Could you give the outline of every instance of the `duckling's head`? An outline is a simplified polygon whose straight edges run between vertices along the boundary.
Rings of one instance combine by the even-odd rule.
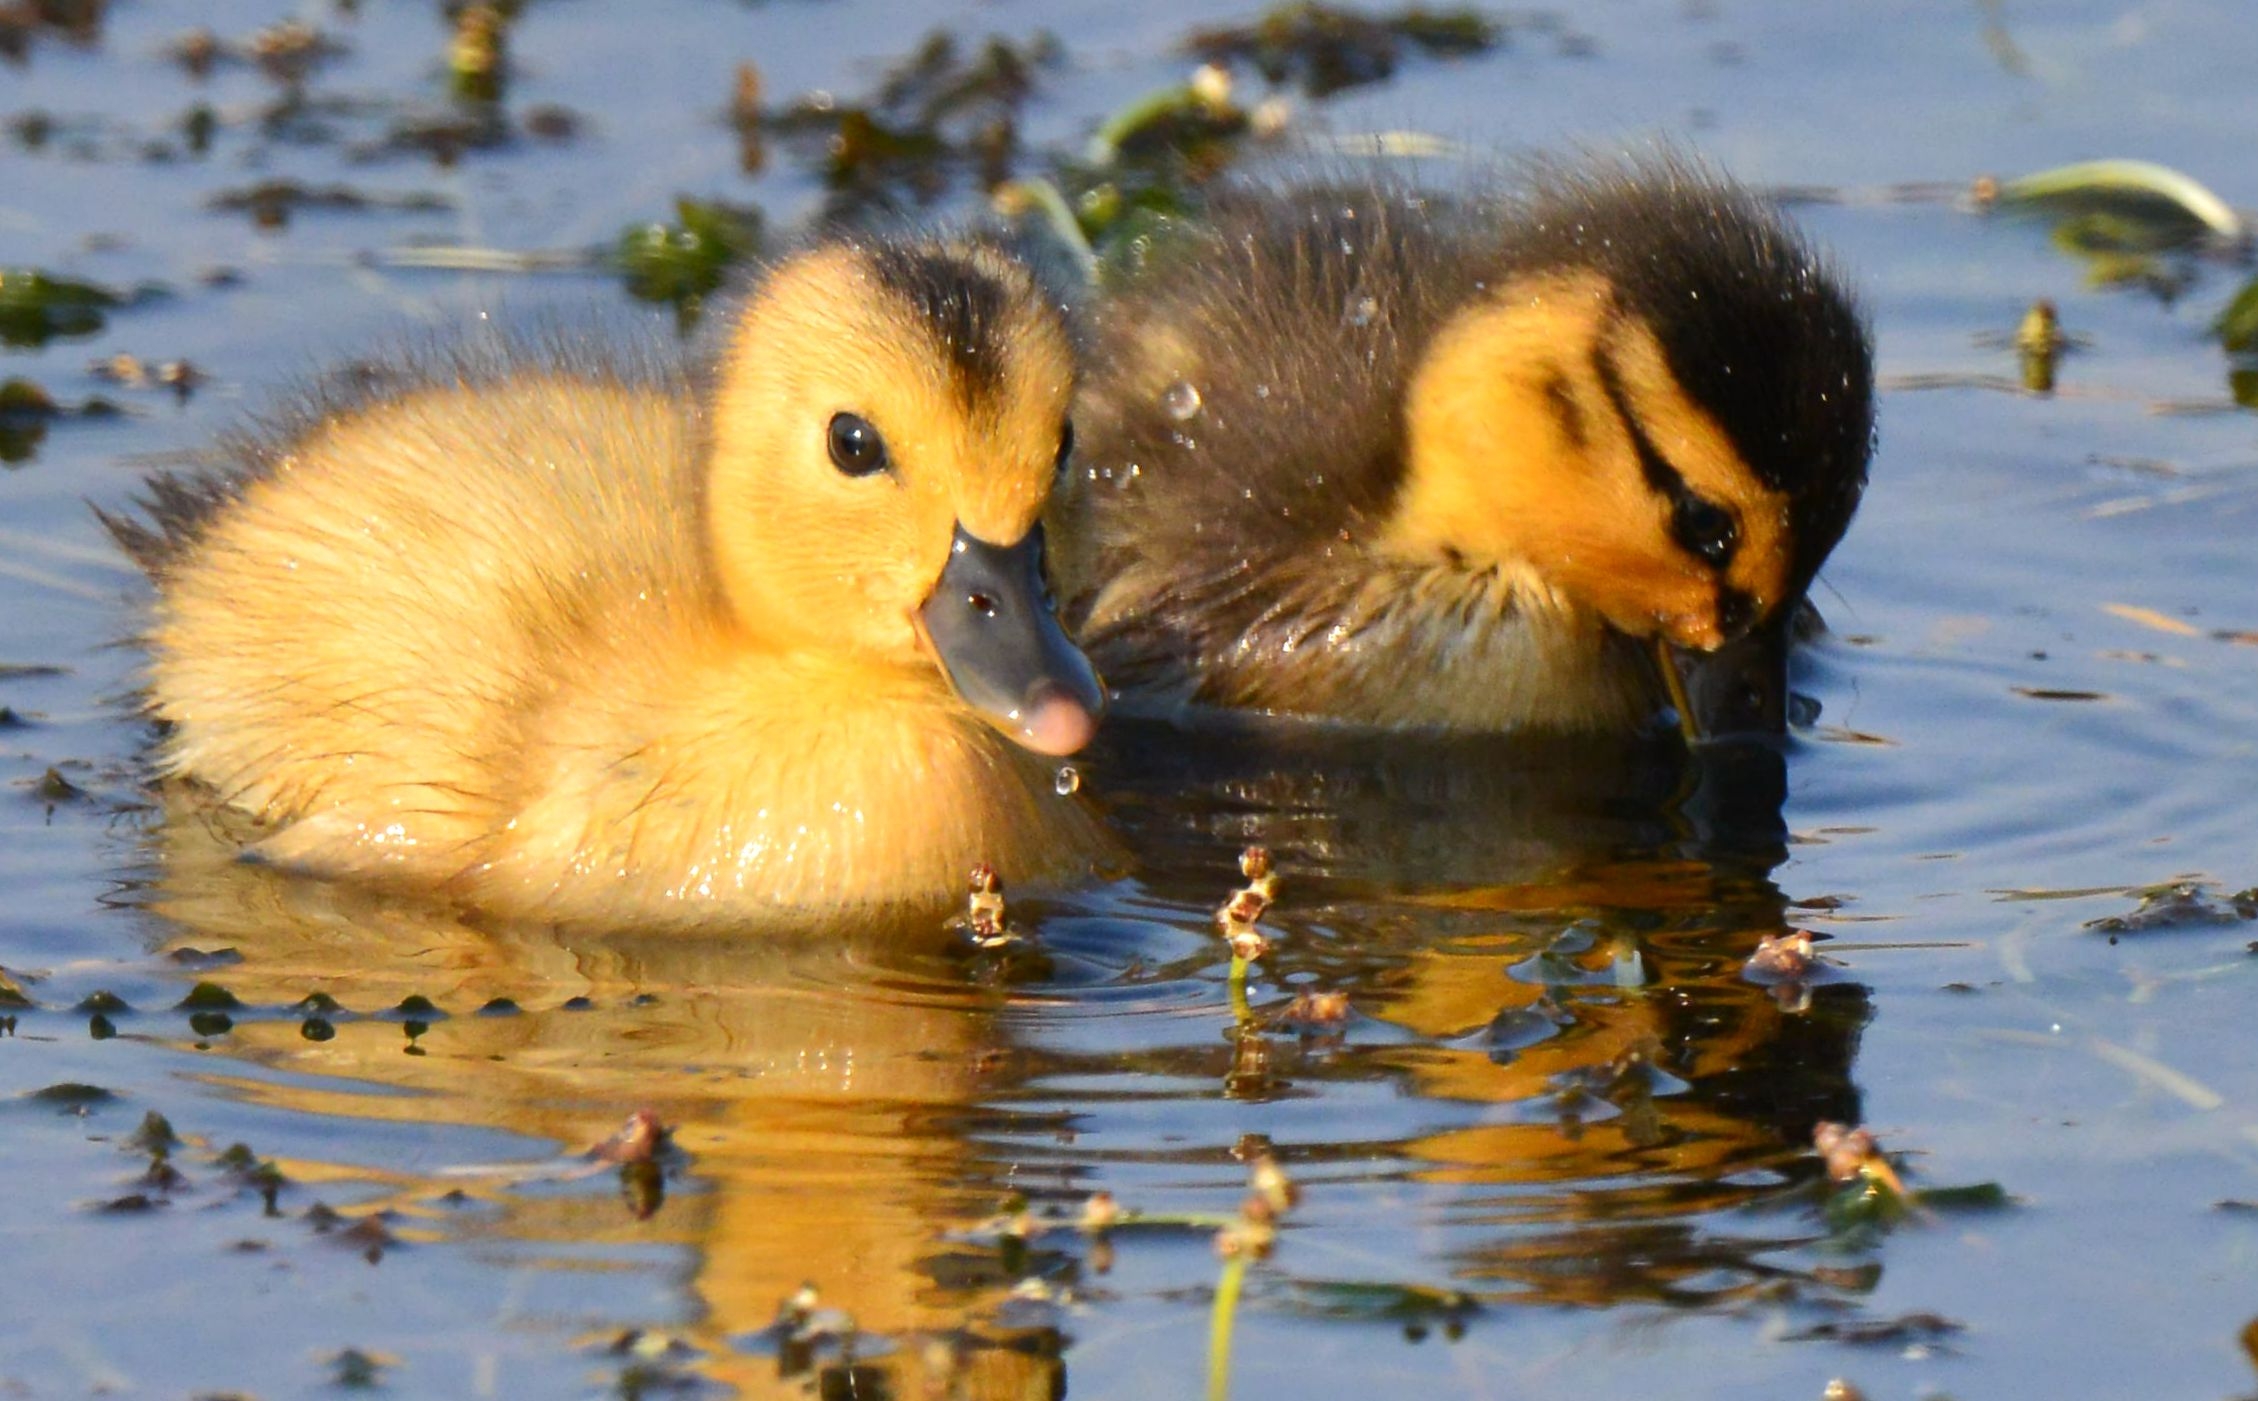
[[[878,242],[821,246],[779,264],[742,307],[717,367],[704,498],[707,536],[722,590],[737,621],[756,637],[892,666],[939,667],[961,696],[1007,734],[1038,753],[1069,754],[1089,740],[1103,701],[1093,670],[1056,623],[1043,572],[1040,514],[1069,447],[1075,357],[1062,318],[1023,268],[996,249],[975,245]]]
[[[1676,162],[1547,175],[1512,223],[1510,244],[1420,356],[1407,391],[1405,460],[1390,540],[1408,554],[1506,571],[1540,596],[1599,617],[1622,634],[1667,643],[1687,666],[1701,729],[1780,728],[1787,624],[1810,581],[1847,526],[1863,488],[1873,433],[1871,350],[1862,318],[1822,261],[1758,199]]]

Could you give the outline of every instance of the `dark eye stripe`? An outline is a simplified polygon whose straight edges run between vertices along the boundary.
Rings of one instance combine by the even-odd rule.
[[[1582,409],[1566,376],[1558,367],[1547,365],[1543,376],[1542,387],[1544,397],[1564,440],[1573,448],[1583,450],[1588,444],[1588,433]]]
[[[1672,504],[1672,538],[1682,549],[1721,571],[1732,558],[1740,538],[1737,523],[1726,509],[1695,494],[1680,473],[1657,449],[1630,408],[1620,375],[1604,342],[1593,350],[1593,368],[1610,406],[1629,437],[1649,487]]]

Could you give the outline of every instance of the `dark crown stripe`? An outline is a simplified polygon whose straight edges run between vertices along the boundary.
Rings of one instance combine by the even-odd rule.
[[[870,264],[881,285],[908,304],[931,332],[950,365],[956,383],[968,408],[988,408],[1002,399],[1012,294],[1000,279],[959,256],[932,249],[885,246],[871,251]]]

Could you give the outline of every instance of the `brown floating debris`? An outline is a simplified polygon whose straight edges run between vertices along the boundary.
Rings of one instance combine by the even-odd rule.
[[[1219,1256],[1230,1258],[1243,1256],[1258,1259],[1267,1257],[1275,1243],[1277,1213],[1260,1193],[1251,1193],[1243,1202],[1238,1220],[1219,1231],[1215,1239],[1215,1248]]]
[[[182,1145],[182,1141],[167,1118],[155,1110],[146,1111],[142,1123],[127,1140],[127,1147],[160,1159]]]
[[[371,194],[346,185],[310,186],[289,179],[264,181],[247,187],[223,190],[210,197],[207,205],[214,210],[249,213],[259,228],[283,228],[294,211],[301,209],[354,212],[382,209],[403,212],[439,212],[454,207],[446,197],[433,193]]]
[[[739,63],[734,71],[730,116],[732,123],[740,127],[757,126],[761,119],[764,86],[760,72],[756,65],[748,61]]]
[[[1201,29],[1193,34],[1186,45],[1194,54],[1213,63],[1249,63],[1275,86],[1295,81],[1311,96],[1320,98],[1353,86],[1385,81],[1396,72],[1404,48],[1415,47],[1435,57],[1480,53],[1498,45],[1504,34],[1496,21],[1472,9],[1432,10],[1416,5],[1390,13],[1370,14],[1299,0],[1270,8],[1251,24]]]
[[[89,374],[129,388],[163,387],[171,389],[183,399],[207,379],[206,374],[187,360],[173,360],[153,364],[129,353],[123,352],[89,363]]]
[[[298,86],[316,67],[344,52],[344,46],[312,26],[297,20],[285,20],[258,31],[246,46],[248,57],[270,77],[288,86]]]
[[[1847,1185],[1863,1178],[1869,1183],[1882,1186],[1902,1198],[1908,1195],[1904,1183],[1883,1154],[1874,1135],[1861,1125],[1856,1127],[1830,1121],[1821,1121],[1813,1128],[1814,1147],[1824,1160],[1829,1177],[1835,1182]]]
[[[1006,949],[1022,941],[1021,932],[1008,923],[1001,879],[991,863],[980,862],[969,873],[966,912],[949,920],[948,928],[963,933],[976,949],[987,951]]]
[[[456,19],[456,28],[448,49],[448,62],[456,94],[465,100],[491,102],[500,99],[506,78],[506,17],[499,7],[489,4],[472,4],[461,10]]]
[[[1246,1257],[1258,1259],[1266,1257],[1275,1243],[1277,1220],[1299,1203],[1300,1191],[1279,1166],[1266,1141],[1257,1138],[1243,1142],[1237,1153],[1250,1164],[1250,1192],[1243,1201],[1238,1219],[1218,1232],[1214,1242],[1217,1253],[1225,1258]]]
[[[346,1389],[372,1389],[382,1386],[385,1370],[399,1367],[399,1360],[392,1355],[364,1350],[356,1347],[345,1347],[322,1359],[331,1372],[334,1386]]]
[[[1254,1155],[1250,1165],[1250,1183],[1256,1194],[1264,1200],[1275,1214],[1282,1215],[1300,1203],[1300,1189],[1286,1175],[1274,1156],[1266,1150]]]
[[[588,1152],[592,1161],[622,1165],[652,1161],[668,1143],[669,1131],[651,1109],[639,1109],[630,1115],[618,1131]]]
[[[1752,980],[1762,982],[1800,980],[1808,976],[1818,961],[1813,949],[1814,936],[1807,930],[1792,927],[1780,933],[1764,935],[1744,966],[1744,974]]]
[[[991,864],[983,862],[973,867],[969,879],[967,921],[976,935],[984,937],[1001,936],[1005,923],[1005,906],[1000,878]]]
[[[767,165],[767,148],[763,122],[764,86],[759,68],[751,62],[742,62],[736,67],[727,121],[739,137],[739,164],[741,172],[748,175],[759,174]]]
[[[1279,1024],[1314,1031],[1338,1027],[1347,1020],[1351,1010],[1349,994],[1339,991],[1320,991],[1304,988],[1276,1015]]]
[[[2034,301],[2019,325],[2014,338],[2024,386],[2035,394],[2051,394],[2055,388],[2057,364],[2068,343],[2061,327],[2056,306],[2051,299],[2041,298]]]
[[[1093,1192],[1085,1201],[1077,1224],[1081,1230],[1093,1234],[1105,1231],[1122,1220],[1123,1212],[1116,1199],[1109,1191]]]
[[[579,113],[566,106],[551,103],[537,105],[526,109],[521,119],[521,126],[527,134],[546,141],[568,141],[580,135],[584,122]]]
[[[1934,1312],[1917,1311],[1891,1318],[1861,1319],[1823,1322],[1788,1336],[1792,1340],[1830,1340],[1855,1345],[1895,1345],[1934,1342],[1964,1330],[1964,1324]],[[1854,1387],[1848,1395],[1857,1395]]]
[[[224,51],[215,33],[208,28],[200,27],[182,34],[169,45],[169,53],[193,78],[201,80],[207,77]]]
[[[2057,306],[2049,297],[2034,300],[2019,325],[2014,339],[2017,350],[2027,355],[2055,356],[2065,347],[2067,340],[2062,331]]]
[[[2085,923],[2084,928],[2113,935],[2170,929],[2224,926],[2258,918],[2258,888],[2216,896],[2206,881],[2178,881],[2131,891],[2140,901],[2130,914],[2099,918]]]

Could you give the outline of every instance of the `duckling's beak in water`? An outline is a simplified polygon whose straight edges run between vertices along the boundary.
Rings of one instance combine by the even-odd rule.
[[[1713,651],[1704,652],[1658,643],[1657,662],[1688,741],[1748,735],[1779,735],[1785,732],[1787,692],[1787,662],[1794,609],[1787,610]]]
[[[1089,743],[1104,705],[1103,691],[1092,665],[1057,623],[1043,574],[1043,542],[1040,524],[1010,546],[992,545],[957,527],[948,562],[918,617],[956,692],[988,721],[1023,746],[1043,755],[1070,755]]]

